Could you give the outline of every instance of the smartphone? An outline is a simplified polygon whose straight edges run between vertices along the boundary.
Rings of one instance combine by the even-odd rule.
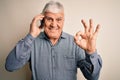
[[[44,26],[44,17],[40,22],[40,28],[43,28]]]

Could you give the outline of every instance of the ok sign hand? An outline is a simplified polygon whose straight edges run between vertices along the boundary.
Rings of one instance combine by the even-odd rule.
[[[96,41],[97,37],[100,27],[100,25],[98,24],[94,32],[93,24],[93,20],[91,18],[89,21],[89,27],[84,20],[81,20],[82,23],[84,27],[84,30],[86,31],[82,32],[80,31],[76,33],[76,35],[74,37],[75,43],[80,47],[86,51],[90,54],[94,53],[96,49]]]

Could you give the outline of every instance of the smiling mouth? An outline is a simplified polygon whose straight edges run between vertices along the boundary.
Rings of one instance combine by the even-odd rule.
[[[58,28],[54,28],[50,27],[49,30],[54,31],[58,30]]]

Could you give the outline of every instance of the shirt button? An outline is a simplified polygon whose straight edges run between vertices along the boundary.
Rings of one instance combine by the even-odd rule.
[[[55,55],[52,55],[53,58],[55,58]]]
[[[55,55],[56,54],[52,53],[52,57],[55,57]]]
[[[94,58],[94,56],[91,56],[91,58]]]

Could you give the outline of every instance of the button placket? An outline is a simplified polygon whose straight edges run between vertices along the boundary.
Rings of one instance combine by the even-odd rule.
[[[55,60],[56,57],[55,54],[56,56],[55,52],[55,48],[53,46],[51,49],[51,54],[52,66],[52,76],[54,80],[55,78],[55,71],[56,67]]]

